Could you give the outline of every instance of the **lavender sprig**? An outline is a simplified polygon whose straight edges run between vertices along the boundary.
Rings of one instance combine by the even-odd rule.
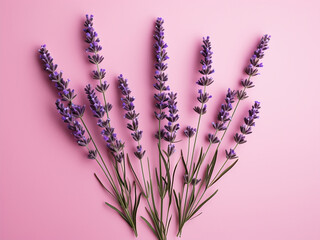
[[[225,131],[227,128],[227,123],[231,121],[231,118],[230,113],[233,108],[232,103],[234,103],[236,94],[237,93],[229,88],[226,95],[225,99],[225,103],[222,104],[219,112],[217,118],[217,122],[212,122],[212,125],[215,130],[214,134],[209,133],[208,136],[209,145],[205,154],[204,157],[205,158],[209,150],[211,145],[216,143],[220,143],[220,139],[216,136],[219,131]]]
[[[131,91],[128,85],[128,80],[124,78],[122,74],[118,77],[119,86],[119,90],[120,89],[123,96],[123,98],[121,98],[123,108],[126,110],[126,114],[123,116],[127,119],[131,121],[131,125],[130,123],[127,124],[127,128],[132,131],[131,135],[133,139],[137,142],[137,149],[134,153],[134,154],[137,158],[141,160],[144,156],[145,154],[145,150],[143,150],[142,146],[140,143],[140,141],[142,137],[142,133],[143,133],[139,128],[139,123],[138,119],[139,113],[136,113],[135,108],[134,102],[135,98],[130,95]]]
[[[121,190],[114,188],[118,202],[121,208],[120,210],[107,203],[106,204],[118,213],[129,225],[133,230],[137,237],[136,222],[136,214],[140,200],[141,194],[137,195],[136,190],[136,184],[130,182],[126,175],[126,171],[124,157],[124,142],[118,139],[113,127],[111,127],[109,115],[112,105],[106,101],[106,97],[105,93],[109,86],[106,81],[102,82],[106,75],[106,70],[99,67],[104,58],[104,57],[98,53],[102,50],[102,46],[100,44],[100,40],[97,33],[93,27],[93,15],[86,15],[85,27],[84,31],[86,35],[85,41],[90,44],[86,50],[89,54],[88,55],[89,62],[96,65],[96,70],[93,71],[93,79],[99,80],[99,84],[95,88],[95,90],[103,94],[104,105],[103,107],[93,89],[88,85],[85,90],[90,103],[90,107],[93,112],[94,116],[98,118],[98,126],[102,128],[102,132],[101,133],[104,139],[107,143],[107,148],[113,156],[115,160],[115,164],[113,165],[116,175],[116,179]],[[133,201],[131,192],[132,194],[131,186],[133,186],[135,193]],[[120,165],[122,169],[122,176],[121,176],[118,165]],[[104,120],[103,118],[105,112],[108,119]]]
[[[202,69],[198,71],[202,74],[202,76],[196,83],[199,85],[204,87],[204,89],[199,89],[198,94],[199,92],[199,96],[197,98],[200,103],[201,103],[201,107],[197,106],[194,107],[194,111],[201,115],[205,114],[207,110],[207,106],[206,104],[212,96],[207,93],[206,91],[206,87],[210,85],[214,82],[213,78],[210,75],[215,72],[212,66],[212,56],[213,52],[211,50],[211,44],[209,36],[206,37],[208,38],[203,38],[203,43],[202,48],[204,49],[200,51],[200,52],[203,57],[200,62],[202,66]]]
[[[246,99],[248,96],[245,89],[254,87],[253,83],[251,80],[252,77],[259,75],[258,68],[263,67],[263,65],[261,61],[260,60],[264,57],[265,51],[270,47],[268,46],[271,36],[266,34],[261,39],[254,53],[250,59],[250,61],[249,65],[245,68],[245,72],[248,76],[248,78],[244,80],[241,81],[243,88],[242,90],[238,90],[237,92],[237,96],[238,100],[231,116],[231,120],[228,123],[221,138],[216,150],[218,150],[222,141],[223,140],[236,111],[239,105],[240,101]]]
[[[121,163],[124,158],[124,154],[123,151],[124,147],[124,143],[120,140],[117,139],[117,136],[114,130],[115,129],[110,126],[110,119],[105,120],[104,122],[103,118],[105,111],[105,109],[101,104],[90,84],[88,84],[85,89],[85,92],[89,101],[91,110],[92,110],[93,114],[94,117],[98,118],[98,123],[97,125],[103,129],[101,133],[104,139],[107,143],[107,146],[113,156],[117,162]]]
[[[241,90],[237,91],[237,96],[239,101],[244,99],[248,97],[246,91],[247,88],[253,88],[254,86],[252,80],[251,82],[251,78],[260,74],[259,72],[259,68],[263,67],[263,62],[262,64],[261,59],[263,59],[265,52],[269,47],[268,45],[271,38],[271,36],[266,34],[261,39],[258,45],[251,58],[250,57],[250,62],[248,66],[244,70],[248,77],[240,82],[243,87],[244,88]]]
[[[238,157],[236,154],[235,149],[236,149],[238,145],[246,143],[245,136],[252,133],[252,127],[255,126],[255,119],[258,119],[259,109],[261,108],[260,103],[261,102],[256,101],[255,102],[252,106],[252,107],[249,111],[248,117],[244,117],[244,124],[240,126],[240,132],[242,133],[236,133],[234,136],[234,140],[236,143],[235,147],[228,150],[225,150],[226,155],[226,159],[224,163],[216,175],[211,182],[209,186],[211,186],[220,178],[219,174],[229,160],[237,159]],[[232,166],[236,163],[235,161]]]
[[[185,164],[185,172],[184,179],[185,183],[183,186],[179,207],[179,228],[178,235],[181,235],[182,228],[187,220],[188,216],[189,206],[187,206],[187,203],[191,204],[191,202],[194,196],[195,186],[202,180],[197,178],[202,162],[202,157],[201,152],[197,164],[193,164],[196,145],[200,126],[201,118],[207,111],[207,102],[213,97],[208,93],[206,92],[206,88],[211,85],[214,81],[211,76],[214,72],[212,65],[212,55],[213,55],[210,38],[208,35],[206,38],[203,38],[202,50],[200,52],[203,58],[201,59],[200,63],[202,66],[199,71],[201,75],[200,79],[195,83],[204,88],[198,90],[199,95],[196,99],[202,104],[199,106],[195,106],[194,111],[199,114],[195,135],[191,157],[190,165],[188,166],[190,143],[188,143],[188,150],[187,161],[183,164]],[[182,201],[184,194],[185,184],[186,186],[186,193],[185,198],[184,205],[182,205]],[[190,196],[188,195],[190,183],[193,187]],[[185,181],[187,178],[187,182]]]
[[[91,137],[87,138],[85,136],[85,131],[82,125],[77,119],[81,119],[83,122],[82,118],[85,111],[85,106],[76,105],[72,102],[76,95],[74,89],[68,88],[70,80],[65,81],[63,77],[63,71],[57,72],[58,65],[54,63],[53,59],[49,51],[47,50],[46,45],[41,45],[39,52],[41,61],[43,62],[44,70],[49,73],[49,79],[53,82],[55,87],[58,91],[58,95],[60,96],[61,100],[59,98],[56,102],[56,106],[58,111],[62,116],[63,121],[68,124],[68,129],[70,129],[77,142],[79,146],[87,146],[91,140]],[[67,102],[66,108],[61,101]],[[95,150],[88,150],[89,151],[97,151]]]
[[[49,78],[54,84],[54,85],[58,91],[59,96],[60,96],[62,101],[66,101],[70,106],[72,102],[72,101],[76,96],[74,89],[72,89],[68,88],[68,87],[70,80],[65,81],[63,77],[63,73],[62,71],[58,72],[56,71],[58,66],[57,64],[54,64],[53,59],[50,54],[46,47],[46,45],[41,45],[41,48],[39,49],[40,57],[41,61],[43,62],[44,70],[48,72],[49,74]]]
[[[106,101],[106,98],[105,93],[110,85],[105,81],[103,83],[102,81],[105,77],[106,73],[106,69],[100,68],[99,64],[104,60],[104,57],[98,53],[102,50],[102,46],[100,44],[100,40],[97,33],[93,27],[93,15],[88,16],[90,15],[86,14],[86,20],[84,26],[85,26],[84,30],[85,34],[85,40],[89,45],[89,46],[86,50],[88,53],[88,58],[89,62],[96,65],[96,70],[93,70],[93,76],[92,74],[93,79],[95,79],[99,80],[99,84],[97,84],[95,88],[98,92],[102,93],[104,101],[104,106],[108,119],[109,117],[109,111],[111,110],[112,106],[111,104]]]
[[[163,25],[164,21],[161,17],[156,20],[154,39],[156,40],[154,45],[155,51],[155,60],[156,58],[155,69],[156,69],[154,78],[158,81],[154,84],[154,88],[159,91],[154,97],[156,101],[155,105],[159,112],[155,112],[155,116],[159,121],[163,120],[166,116],[164,111],[161,111],[168,107],[167,103],[168,99],[166,91],[170,90],[169,86],[166,86],[166,82],[168,81],[168,75],[164,72],[167,70],[168,66],[166,62],[169,58],[165,49],[169,46],[164,42],[164,29]],[[157,138],[164,137],[160,133],[160,129],[158,132]]]
[[[167,156],[170,157],[175,151],[175,144],[174,144],[176,137],[177,132],[180,128],[180,127],[179,123],[175,123],[177,122],[179,118],[176,99],[177,99],[177,93],[172,92],[168,94],[168,99],[169,97],[168,103],[169,115],[166,116],[167,121],[168,119],[168,124],[163,127],[167,130],[166,131],[164,137],[165,142],[166,141],[170,143],[169,144],[167,148]]]

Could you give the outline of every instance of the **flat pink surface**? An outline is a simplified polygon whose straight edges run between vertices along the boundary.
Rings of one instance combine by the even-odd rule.
[[[319,78],[318,74],[320,49],[319,15],[320,7],[319,1],[253,1],[157,1],[78,1],[1,0],[1,42],[0,131],[1,135],[0,186],[0,240],[53,240],[70,239],[119,240],[134,239],[133,234],[120,218],[104,205],[104,201],[110,199],[93,177],[94,172],[101,173],[94,162],[86,158],[84,149],[77,146],[70,136],[55,109],[56,92],[39,65],[37,50],[41,44],[46,43],[60,69],[78,93],[77,102],[88,104],[82,90],[88,82],[93,82],[89,74],[94,67],[87,62],[82,30],[85,13],[95,14],[95,27],[101,38],[105,60],[102,65],[107,69],[107,79],[111,84],[108,97],[115,107],[111,114],[113,124],[122,139],[130,139],[129,133],[125,128],[115,77],[122,72],[129,80],[133,93],[137,96],[136,105],[141,114],[140,121],[144,131],[143,143],[155,165],[157,154],[152,135],[157,128],[153,118],[152,35],[155,18],[159,16],[165,18],[166,37],[169,47],[169,82],[172,89],[178,92],[181,123],[195,125],[197,115],[192,111],[197,89],[195,82],[199,77],[199,53],[202,37],[208,35],[212,37],[214,54],[215,82],[209,89],[213,96],[208,113],[203,119],[200,137],[202,141],[210,127],[228,87],[238,89],[246,65],[261,36],[266,33],[273,35],[264,61],[265,66],[255,81],[256,87],[248,91],[250,98],[240,105],[236,120],[232,125],[232,131],[238,128],[242,118],[254,100],[262,101],[261,116],[248,142],[237,151],[240,157],[238,164],[218,185],[219,193],[205,208],[201,216],[186,225],[182,239],[187,240],[213,239],[226,240],[316,240],[320,239],[320,160],[318,151],[320,146],[319,109]],[[89,110],[85,117],[100,146],[104,146]],[[153,235],[138,218],[139,239],[153,239]],[[175,239],[176,223],[174,219],[168,239]],[[185,149],[186,141],[177,146]],[[144,209],[140,208],[139,215],[145,215]],[[127,145],[133,147],[131,139]]]

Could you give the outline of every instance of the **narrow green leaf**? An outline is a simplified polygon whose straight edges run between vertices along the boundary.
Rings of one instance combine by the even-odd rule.
[[[185,171],[185,174],[188,174],[188,170],[186,164],[183,154],[183,152],[181,149],[181,157]]]
[[[118,209],[112,205],[107,202],[104,203],[109,206],[109,207],[115,211],[128,223],[131,228],[132,226],[126,216]]]
[[[145,190],[143,188],[141,183],[134,170],[128,155],[127,153],[127,159],[129,166],[130,169],[133,174],[135,179],[137,183],[139,188],[145,197],[146,195]]]
[[[159,226],[160,221],[158,217],[153,214],[150,213],[147,208],[145,208],[149,216],[152,220],[153,224],[157,234],[157,237],[160,239],[162,239],[158,237],[161,236],[161,226]]]
[[[116,198],[113,193],[109,191],[106,187],[98,177],[96,173],[94,173],[94,175],[97,180],[100,184],[112,197],[116,199]]]
[[[166,228],[166,232],[165,230],[166,234],[164,235],[167,235],[171,221],[172,217],[172,215],[171,215],[168,222]]]
[[[141,217],[147,225],[152,231],[157,237],[157,234],[155,230],[149,222],[149,221],[142,216]]]
[[[188,216],[187,219],[188,220],[201,209],[201,207],[209,201],[218,191],[217,189],[213,194],[212,194],[197,207],[191,214],[191,215]]]
[[[230,170],[232,169],[234,165],[239,161],[237,160],[233,163],[220,174],[217,179],[210,183],[210,187],[211,186],[215,183],[225,174]]]
[[[215,153],[209,165],[208,166],[208,173],[206,181],[206,187],[208,187],[211,180],[212,175],[214,170],[217,158],[218,153],[218,149],[216,149]]]
[[[216,149],[215,153],[212,160],[211,161],[210,166],[211,164],[212,172],[214,168],[216,163],[218,153],[218,149]]]
[[[199,156],[196,167],[195,168],[194,172],[197,172],[200,167],[202,163],[204,158],[201,156],[203,156],[202,151],[203,153],[203,147],[201,147],[200,155]]]

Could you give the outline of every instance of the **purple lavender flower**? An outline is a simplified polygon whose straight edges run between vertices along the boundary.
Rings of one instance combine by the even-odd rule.
[[[245,89],[254,87],[253,83],[250,79],[255,76],[259,75],[258,68],[263,67],[263,63],[259,61],[264,57],[264,51],[268,49],[269,48],[268,44],[270,40],[271,36],[269,35],[264,35],[261,39],[259,44],[258,44],[257,48],[254,52],[253,56],[250,58],[250,62],[248,66],[245,68],[245,72],[248,76],[249,77],[241,81],[241,83],[244,88],[243,90],[239,90],[237,93],[239,101],[240,100],[242,100],[248,97],[246,92]]]
[[[86,146],[91,142],[91,138],[85,138],[85,131],[82,125],[77,119],[82,118],[85,111],[85,106],[77,105],[72,102],[76,95],[74,90],[69,88],[68,87],[70,80],[64,81],[62,71],[57,72],[58,65],[53,63],[53,59],[50,54],[45,45],[41,45],[41,47],[39,50],[40,58],[43,63],[44,68],[49,74],[49,79],[53,82],[55,86],[58,91],[58,95],[62,98],[56,101],[56,107],[58,111],[62,116],[62,120],[67,123],[68,129],[70,129],[77,142],[79,146]],[[62,101],[68,102],[66,107]]]
[[[85,40],[89,45],[89,47],[85,50],[88,52],[88,56],[89,62],[96,65],[96,70],[93,70],[93,76],[92,74],[93,79],[99,80],[99,84],[96,85],[95,89],[99,92],[103,94],[104,104],[104,108],[108,116],[108,112],[112,109],[112,105],[106,101],[105,93],[109,86],[106,81],[101,82],[105,78],[106,74],[106,70],[102,68],[99,67],[99,65],[104,59],[103,55],[99,55],[99,53],[102,49],[102,46],[100,44],[100,40],[97,33],[93,27],[93,15],[86,15],[86,20],[84,26],[85,26],[84,31],[86,36]]]
[[[91,110],[92,110],[94,117],[99,118],[99,119],[103,118],[105,111],[105,110],[101,104],[90,84],[88,84],[85,89],[85,93],[87,94],[87,97],[89,101]]]
[[[123,107],[126,111],[126,114],[123,116],[132,122],[127,124],[127,128],[132,131],[131,135],[134,140],[138,143],[137,148],[137,149],[134,153],[137,158],[141,160],[144,156],[145,152],[142,147],[140,143],[140,141],[142,137],[142,131],[138,129],[139,124],[138,119],[139,114],[135,112],[135,106],[133,102],[134,102],[135,98],[131,96],[130,97],[131,91],[128,85],[128,80],[123,78],[123,77],[122,73],[118,78],[119,85],[119,89],[120,89],[123,96],[123,98],[121,98],[122,104],[123,102]]]
[[[96,159],[97,155],[97,151],[95,150],[89,150],[88,157],[90,159]]]
[[[114,130],[115,129],[110,126],[110,118],[105,121],[103,119],[105,111],[104,107],[102,105],[96,95],[90,84],[88,84],[85,89],[85,92],[89,101],[91,110],[92,110],[94,117],[98,118],[98,126],[102,128],[103,129],[101,133],[107,143],[107,146],[116,160],[119,162],[123,161],[124,155],[123,151],[124,145],[124,143],[117,139],[115,132],[114,134]]]
[[[81,124],[77,121],[77,119],[82,117],[84,110],[84,106],[82,106],[71,104],[71,106],[67,106],[66,108],[59,98],[56,102],[56,107],[58,111],[62,116],[62,120],[68,125],[68,129],[70,129],[77,142],[79,146],[87,146],[91,140],[89,137],[88,140],[85,136],[85,131]]]
[[[58,66],[57,64],[54,64],[53,59],[50,54],[46,47],[46,45],[41,45],[41,48],[39,49],[40,57],[43,63],[44,69],[46,71],[49,73],[49,78],[54,84],[54,85],[58,91],[59,96],[60,96],[62,101],[66,101],[70,103],[72,102],[72,101],[76,96],[73,89],[68,88],[68,87],[70,80],[65,81],[63,78],[63,73],[62,71],[58,72],[56,71]]]
[[[191,126],[187,126],[186,130],[184,131],[185,137],[186,135],[189,139],[190,138],[194,136],[196,132],[196,128],[192,128]]]
[[[165,112],[163,110],[168,106],[167,102],[169,99],[166,92],[170,90],[169,86],[166,86],[166,81],[168,80],[168,76],[165,72],[168,66],[165,61],[169,59],[166,50],[168,46],[164,41],[164,30],[163,26],[164,20],[161,18],[156,19],[154,39],[156,40],[154,45],[155,51],[155,57],[156,61],[155,66],[156,71],[154,76],[157,82],[154,84],[154,88],[159,91],[159,92],[154,95],[156,102],[155,106],[160,112],[155,112],[155,116],[159,121],[163,120],[166,116]],[[160,139],[164,137],[163,133],[161,129],[155,134],[156,138]]]
[[[217,118],[219,120],[216,122],[212,122],[212,125],[213,127],[216,131],[214,135],[213,134],[209,134],[208,137],[209,142],[212,143],[217,143],[220,141],[216,136],[217,132],[226,130],[227,126],[226,126],[228,121],[229,122],[231,119],[230,112],[232,109],[232,103],[234,103],[236,94],[237,93],[229,88],[226,95],[225,99],[225,103],[222,104]]]
[[[180,127],[181,126],[177,123],[176,123],[179,118],[176,99],[177,99],[177,93],[172,92],[168,94],[168,103],[169,115],[166,116],[167,121],[168,119],[168,124],[163,127],[167,130],[166,131],[164,137],[165,141],[169,142],[168,149],[167,147],[167,152],[168,156],[170,156],[174,153],[175,149],[175,147],[174,143],[176,138],[176,134]]]
[[[210,75],[215,72],[212,66],[212,56],[213,52],[211,50],[211,44],[209,36],[207,38],[203,38],[203,43],[202,48],[203,48],[200,52],[203,57],[200,62],[202,66],[202,69],[198,71],[202,74],[202,76],[196,83],[199,85],[204,87],[204,91],[201,89],[198,90],[199,95],[197,98],[200,103],[201,103],[201,107],[197,106],[194,107],[194,111],[201,115],[205,114],[207,109],[206,103],[213,97],[206,92],[206,87],[212,84],[214,80],[213,79]]]
[[[212,144],[219,143],[220,141],[218,137],[217,138],[216,134],[213,134],[209,133],[208,136],[208,141]]]
[[[229,151],[225,150],[227,160],[228,159],[236,159],[237,157],[236,153],[235,153],[234,149],[230,149]]]
[[[244,124],[240,126],[240,128],[241,134],[237,133],[235,134],[234,139],[236,143],[241,144],[245,143],[246,141],[244,136],[252,133],[252,127],[255,126],[255,119],[259,118],[258,113],[259,115],[260,104],[257,100],[249,111],[249,116],[244,118]]]
[[[203,38],[203,43],[202,48],[204,49],[200,51],[201,55],[204,57],[200,62],[202,66],[202,69],[198,71],[203,75],[197,82],[197,84],[201,86],[208,86],[212,84],[214,80],[213,79],[213,78],[209,76],[213,73],[214,73],[214,69],[212,67],[212,56],[213,52],[211,50],[211,45],[210,38],[208,35],[207,38]]]

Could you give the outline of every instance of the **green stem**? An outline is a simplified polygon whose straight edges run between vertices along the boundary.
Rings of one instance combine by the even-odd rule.
[[[193,148],[192,152],[190,165],[188,174],[188,178],[191,177],[189,176],[191,171],[194,155],[197,139],[199,131],[200,124],[201,120],[202,113],[200,113],[199,116],[197,126]],[[186,193],[184,207],[182,216],[183,220],[187,214],[186,211],[186,207],[188,195],[188,192],[191,179],[188,179]],[[204,95],[206,92],[206,86],[204,86]],[[202,102],[201,107],[201,111],[203,108],[204,102],[203,104]]]
[[[109,175],[113,185],[114,185],[114,186],[116,190],[115,184],[108,168],[96,144],[89,130],[82,117],[80,119],[88,134],[98,154],[100,158],[103,163],[104,166],[107,171],[108,175]]]
[[[101,154],[89,130],[82,117],[80,119],[88,134],[98,154],[102,161],[107,172],[110,177],[110,181],[108,177],[108,179],[114,190],[117,195],[117,198],[120,205],[123,210],[124,210],[128,220],[130,222],[130,226],[131,226],[134,232],[135,236],[137,236],[137,232],[136,227],[128,210],[125,206],[122,200],[111,175],[108,168],[105,163]],[[103,166],[97,161],[101,168]]]

